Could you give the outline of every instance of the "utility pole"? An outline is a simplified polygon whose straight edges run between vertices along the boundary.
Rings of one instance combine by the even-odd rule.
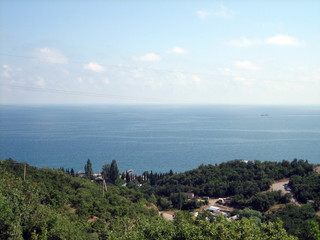
[[[25,182],[26,178],[26,163],[24,163],[24,174],[23,179]]]
[[[102,196],[104,197],[106,192],[107,192],[107,186],[105,181],[103,178],[102,192]]]

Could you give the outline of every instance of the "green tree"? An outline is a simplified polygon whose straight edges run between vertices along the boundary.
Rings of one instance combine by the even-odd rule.
[[[158,200],[158,205],[161,211],[162,210],[167,210],[171,208],[172,208],[172,202],[168,199],[164,197],[160,197]]]
[[[259,226],[261,224],[261,220],[263,217],[261,212],[248,208],[246,208],[242,210],[236,210],[235,213],[238,214],[240,219],[245,218],[243,217],[247,218],[252,221],[257,225]]]
[[[126,171],[125,178],[126,182],[129,183],[130,181],[130,176],[128,171]]]
[[[112,183],[116,183],[115,182],[119,177],[119,172],[116,160],[112,160],[110,168],[110,179]]]
[[[110,177],[110,164],[106,164],[102,166],[102,170],[101,174],[104,180],[108,182]]]
[[[119,172],[116,160],[112,160],[111,164],[112,165],[108,164],[103,165],[101,175],[102,173],[102,177],[108,182],[112,182],[111,183],[115,184],[116,181],[119,177]]]
[[[90,179],[92,179],[93,175],[92,164],[90,159],[88,159],[87,162],[84,167],[86,177]]]
[[[307,204],[300,207],[292,204],[288,204],[285,208],[274,213],[269,215],[266,215],[269,220],[274,221],[279,218],[283,221],[283,225],[287,232],[298,237],[302,240],[311,240],[319,239],[319,226],[320,218],[317,216],[315,211],[311,205]]]
[[[169,198],[171,201],[174,208],[179,209],[181,210],[183,206],[187,199],[185,195],[186,194],[178,193],[172,193]]]
[[[75,176],[75,172],[73,168],[71,168],[70,173],[70,175],[74,177]]]

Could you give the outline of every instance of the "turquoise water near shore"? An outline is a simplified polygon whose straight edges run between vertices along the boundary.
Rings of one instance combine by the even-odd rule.
[[[115,106],[117,105],[71,106],[24,106],[0,106],[0,158],[4,159],[10,157],[18,161],[24,161],[39,167],[82,169],[88,158],[92,160],[94,171],[99,172],[103,164],[109,163],[112,159],[116,159],[120,170],[133,169],[138,173],[151,170],[164,172],[172,169],[178,172],[192,169],[202,164],[213,164],[234,159],[280,161],[284,159],[291,160],[295,158],[305,159],[312,163],[320,163],[320,106],[259,106],[215,105],[200,106],[174,105]]]

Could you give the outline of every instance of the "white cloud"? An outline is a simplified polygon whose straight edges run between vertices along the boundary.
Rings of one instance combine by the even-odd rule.
[[[295,38],[291,36],[278,34],[278,35],[273,36],[265,39],[254,39],[242,38],[228,41],[228,44],[231,45],[238,47],[248,47],[256,45],[270,45],[289,46],[293,46],[300,47],[298,46],[303,46],[306,44],[302,41],[298,40]]]
[[[260,40],[256,40],[245,38],[240,38],[242,39],[238,39],[229,41],[229,44],[237,47],[247,47],[255,45],[261,44],[261,41]]]
[[[279,34],[272,37],[268,38],[265,40],[266,44],[276,45],[289,46],[304,46],[304,42],[298,40],[293,37],[286,35],[281,35]]]
[[[99,64],[94,62],[89,62],[91,63],[88,63],[84,65],[83,64],[84,69],[94,72],[105,72],[106,70],[104,66],[103,68],[103,66]]]
[[[137,61],[152,62],[160,61],[161,60],[161,56],[154,53],[147,53],[141,56],[135,56],[134,55],[133,60]]]
[[[10,80],[10,82],[16,82],[21,76],[22,69],[15,66],[11,66],[6,64],[2,64],[0,68],[0,77],[3,77],[3,80],[8,79],[6,80]]]
[[[167,52],[175,54],[182,54],[180,55],[187,54],[190,52],[186,49],[182,48],[178,46],[176,46],[174,47]]]
[[[37,48],[35,54],[38,59],[43,62],[51,63],[64,64],[68,63],[68,59],[67,58],[63,53],[63,52],[58,49],[52,48],[39,48],[38,50]]]
[[[219,10],[214,12],[213,15],[218,17],[227,18],[233,18],[235,14],[236,13],[232,10],[222,5]]]
[[[223,68],[218,68],[218,71],[224,73],[222,74],[227,75],[233,71],[229,68],[225,67]]]
[[[131,72],[132,77],[138,79],[143,77],[144,76],[143,73],[143,69],[139,68],[135,69],[134,68]]]
[[[103,80],[102,78],[102,83],[105,85],[109,85],[110,83],[109,79],[108,78],[104,78]]]
[[[175,74],[174,72],[174,79],[172,83],[174,84],[172,85],[185,86],[187,84],[186,77],[186,75],[180,72],[176,72]]]
[[[235,81],[239,82],[244,85],[248,85],[247,86],[252,84],[254,81],[252,78],[242,76],[238,75],[235,75],[234,78]]]
[[[163,86],[162,82],[154,80],[148,79],[150,80],[145,81],[145,85],[148,87],[149,87],[154,90],[157,89],[161,88]]]
[[[247,86],[253,84],[254,80],[253,78],[244,76],[241,74],[229,68],[225,67],[226,68],[222,68],[218,69],[222,74],[228,77],[231,77],[233,81],[240,83]]]
[[[258,70],[261,68],[249,61],[236,61],[235,63],[235,67],[236,65],[239,69],[240,68],[248,70]]]
[[[232,10],[222,5],[221,5],[218,10],[214,11],[200,10],[196,11],[196,15],[201,19],[205,19],[211,16],[213,16],[221,18],[233,18],[235,14],[236,13]]]
[[[197,12],[196,10],[196,15],[199,17],[197,18],[204,19],[210,16],[211,15],[213,14],[209,12],[204,10],[198,10]]]
[[[77,77],[76,80],[77,84],[80,84],[84,82],[84,81],[83,77]]]
[[[46,81],[41,77],[37,76],[36,79],[37,80],[33,83],[38,87],[45,87],[46,85]]]
[[[200,84],[202,81],[202,79],[197,75],[192,75],[192,81],[198,84]]]
[[[11,73],[12,69],[9,65],[4,64],[3,66],[2,64],[2,68],[1,75],[2,77],[9,78],[11,77]]]

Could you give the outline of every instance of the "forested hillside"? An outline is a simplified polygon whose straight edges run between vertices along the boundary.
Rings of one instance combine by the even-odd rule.
[[[156,185],[163,186],[175,186],[188,187],[188,190],[193,191],[198,194],[215,197],[220,197],[241,194],[247,197],[249,197],[258,192],[267,190],[273,181],[282,178],[287,178],[293,175],[304,175],[313,171],[313,166],[306,161],[296,159],[291,162],[284,160],[281,162],[272,162],[250,161],[237,160],[231,161],[217,165],[201,165],[196,169],[164,178],[158,181]]]
[[[320,174],[319,174],[315,172],[310,172],[309,174],[305,175],[295,175],[290,178],[289,186],[290,186],[294,195],[297,200],[302,203],[307,203],[308,200],[312,200],[317,207],[320,207]]]
[[[197,185],[202,190],[201,182],[197,183],[192,177],[192,171],[176,174],[159,179],[158,185],[150,185],[150,182],[145,182],[143,187],[125,187],[111,183],[107,184],[107,192],[103,195],[102,184],[86,178],[74,177],[62,170],[40,169],[10,160],[0,161],[0,239],[10,239],[14,240],[29,239],[46,239],[50,240],[69,239],[90,239],[94,240],[111,239],[174,239],[262,239],[296,239],[295,235],[302,239],[320,239],[319,220],[312,209],[301,209],[302,213],[291,222],[291,228],[286,221],[283,228],[283,221],[288,217],[283,210],[268,216],[260,213],[258,222],[255,212],[246,211],[239,215],[239,219],[231,221],[222,216],[216,218],[207,212],[200,212],[199,216],[195,218],[187,211],[178,211],[173,221],[167,221],[158,215],[157,209],[149,201],[159,202],[163,197],[152,190],[153,186],[165,186],[169,182],[186,175],[189,182],[180,180],[181,186],[190,187],[195,190]],[[227,165],[229,170],[233,164],[236,172],[240,171],[241,162],[236,161],[215,166],[202,166],[194,170],[197,174],[193,176],[200,181],[201,176],[208,174],[208,180],[213,176],[219,176],[219,171],[213,170],[218,167],[223,170]],[[300,171],[309,172],[308,163],[298,163]],[[299,226],[299,231],[291,231],[292,226]],[[295,167],[289,167],[289,174],[293,174]],[[254,176],[248,177],[255,183]],[[249,176],[251,171],[243,170]],[[264,170],[267,176],[269,170]],[[150,189],[150,194],[144,190]],[[290,235],[284,229],[289,229]],[[231,180],[226,178],[225,183]]]
[[[25,182],[23,179],[24,164],[20,164],[10,160],[1,162],[0,169],[0,199],[1,214],[0,239],[94,239],[98,239],[98,235],[108,237],[107,230],[119,226],[118,220],[130,222],[140,216],[149,217],[156,216],[156,212],[145,207],[147,203],[138,192],[125,188],[121,188],[111,185],[108,186],[107,194],[103,198],[101,186],[87,179],[78,177],[73,177],[60,170],[44,169],[39,169],[29,166],[26,167],[27,172]],[[94,221],[89,220],[93,218]]]
[[[199,196],[220,197],[227,197],[232,196],[231,205],[243,208],[249,206],[261,211],[265,211],[272,205],[276,203],[285,203],[289,202],[290,196],[274,192],[266,194],[259,194],[260,192],[268,190],[273,182],[276,180],[293,176],[305,176],[313,172],[313,165],[306,161],[296,159],[290,162],[285,160],[281,162],[269,162],[236,160],[214,165],[202,165],[195,169],[186,172],[175,174],[165,174],[161,177],[155,179],[149,178],[149,182],[152,188],[147,185],[143,191],[155,194],[169,199],[175,207],[175,194],[182,192],[192,192]],[[270,199],[269,203],[263,207],[260,203],[265,198]],[[159,204],[160,209],[165,205]],[[189,204],[189,208],[196,207]],[[152,177],[157,176],[155,173]]]

